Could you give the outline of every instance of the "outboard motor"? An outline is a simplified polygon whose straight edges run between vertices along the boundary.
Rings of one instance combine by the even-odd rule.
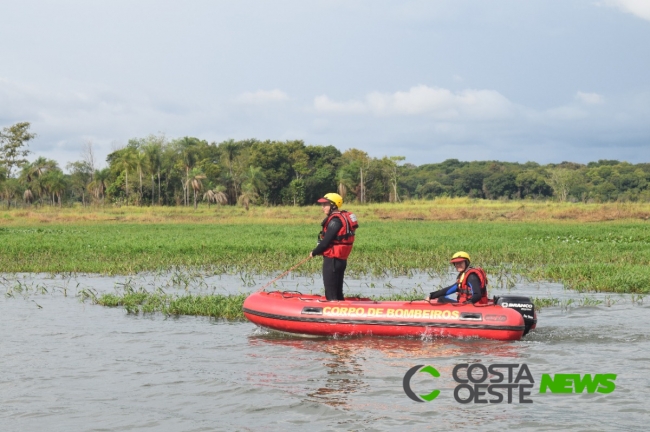
[[[495,304],[516,310],[522,315],[525,325],[525,329],[523,335],[525,335],[532,329],[536,328],[537,319],[534,304],[529,297],[517,296],[508,296],[496,297],[494,299]]]

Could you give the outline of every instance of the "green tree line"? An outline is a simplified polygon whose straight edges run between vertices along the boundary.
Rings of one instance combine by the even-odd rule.
[[[197,206],[200,201],[212,205],[310,205],[326,192],[337,191],[347,200],[360,203],[397,202],[407,199],[431,199],[442,196],[493,199],[553,199],[561,201],[603,202],[612,201],[650,201],[650,163],[632,164],[611,159],[585,164],[566,162],[545,165],[529,162],[523,164],[497,161],[463,162],[453,158],[440,163],[418,165],[404,163],[404,157],[372,157],[365,152],[354,148],[343,152],[332,146],[306,145],[302,140],[288,141],[230,140],[219,143],[188,137],[169,140],[159,135],[130,139],[126,146],[109,154],[106,168],[97,168],[91,143],[84,146],[81,160],[67,164],[64,171],[56,161],[42,157],[27,161],[29,142],[37,136],[30,131],[30,123],[24,122],[3,128],[0,134],[0,193],[7,206],[56,205],[154,205]]]

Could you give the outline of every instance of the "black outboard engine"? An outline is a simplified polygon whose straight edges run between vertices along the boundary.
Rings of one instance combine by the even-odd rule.
[[[529,297],[517,296],[508,296],[496,297],[494,299],[495,304],[516,310],[522,315],[525,325],[525,329],[523,335],[526,335],[530,330],[535,328],[537,320],[534,304]]]

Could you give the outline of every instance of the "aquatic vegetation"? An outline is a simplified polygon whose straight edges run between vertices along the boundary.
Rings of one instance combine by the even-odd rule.
[[[536,310],[539,311],[547,307],[552,307],[557,306],[561,304],[561,300],[560,300],[556,298],[547,298],[533,297],[531,299],[534,305]]]
[[[633,294],[630,296],[632,304],[642,304],[644,299],[644,295],[637,295]]]
[[[204,316],[221,319],[238,320],[243,319],[242,305],[249,292],[235,294],[219,293],[223,288],[213,282],[200,281],[201,273],[192,270],[183,275],[182,269],[164,274],[156,274],[145,277],[130,277],[120,278],[114,282],[114,290],[110,292],[100,292],[88,286],[80,286],[84,281],[79,282],[74,277],[34,280],[25,275],[0,275],[0,290],[4,289],[5,297],[30,301],[37,307],[41,307],[37,301],[44,296],[64,296],[73,295],[81,301],[108,307],[121,307],[129,314],[138,314],[161,313],[168,316]],[[623,303],[642,304],[645,296],[636,294],[623,294],[599,296],[592,295],[572,294],[571,298],[560,299],[552,296],[547,297],[531,297],[537,311],[548,308],[558,308],[563,311],[587,307],[610,307]],[[376,301],[422,301],[430,287],[423,283],[416,283],[409,288],[395,286],[393,280],[369,282],[362,284],[369,288],[390,288],[381,295],[350,291],[346,292],[346,298],[369,298]],[[284,285],[284,289],[310,292],[316,284],[308,278],[304,282],[296,282],[295,288]],[[185,280],[195,279],[189,285],[177,284],[178,278]],[[237,276],[232,277],[228,280],[236,280]]]
[[[149,292],[143,289],[129,291],[121,295],[109,293],[89,297],[94,304],[111,307],[122,306],[130,314],[145,314],[159,312],[165,315],[174,316],[185,315],[202,316],[232,320],[244,320],[242,306],[247,294],[229,295],[212,294],[208,295],[196,295],[190,294],[178,295],[166,294],[162,291],[154,292]]]
[[[584,307],[591,307],[598,306],[606,302],[602,301],[604,300],[600,300],[590,297],[584,297],[578,300],[578,302],[579,306]]]
[[[15,298],[17,295],[26,299],[32,294],[46,294],[49,292],[46,286],[37,283],[24,281],[17,278],[15,279],[7,279],[6,277],[2,277],[0,281],[0,285],[4,286],[5,290],[5,297],[10,298]]]
[[[548,298],[544,298],[534,297],[531,299],[535,305],[536,310],[539,311],[544,308],[549,307],[558,307],[565,311],[573,308],[584,307],[594,307],[604,305],[602,306],[610,307],[619,302],[621,299],[617,299],[607,295],[604,300],[597,299],[592,297],[587,296],[575,299],[573,298],[568,299]],[[631,297],[633,304],[636,297]]]
[[[223,295],[219,294],[181,294],[167,294],[160,290],[152,292],[139,288],[125,290],[122,294],[108,293],[97,295],[91,292],[82,291],[79,297],[82,301],[90,300],[94,304],[110,307],[123,307],[128,314],[141,314],[160,313],[170,316],[205,316],[215,318],[233,320],[244,320],[242,305],[248,294]],[[538,312],[545,308],[557,307],[564,311],[577,308],[604,306],[610,307],[619,301],[608,296],[604,301],[590,297],[585,297],[565,299],[536,297],[531,298]],[[376,301],[421,301],[424,295],[420,290],[414,289],[383,296],[369,296],[351,292],[346,298],[369,298]]]
[[[108,216],[116,216],[117,209],[93,213],[79,213],[88,217],[96,216],[99,220],[65,222],[45,227],[33,225],[28,214],[23,226],[8,225],[0,228],[0,267],[6,272],[24,272],[130,274],[146,271],[160,272],[167,271],[178,272],[172,284],[185,289],[200,282],[202,274],[238,274],[246,287],[258,285],[257,275],[277,274],[303,259],[314,246],[319,216],[312,207],[286,208],[254,208],[246,215],[223,209],[216,213],[198,212],[196,216],[178,209],[122,209],[120,221],[107,221]],[[510,289],[519,281],[560,281],[567,287],[581,291],[600,291],[638,293],[650,293],[650,273],[646,270],[650,257],[650,227],[646,221],[627,221],[591,223],[534,221],[526,222],[490,220],[439,221],[419,220],[377,220],[376,213],[389,205],[360,206],[358,213],[365,214],[346,273],[351,276],[377,276],[412,275],[414,271],[424,271],[432,277],[448,274],[448,257],[457,250],[469,250],[475,263],[486,268],[491,286]],[[307,275],[320,273],[320,259],[313,259],[296,271]],[[411,207],[422,210],[437,211],[434,205],[417,202],[394,206],[395,211]],[[440,206],[455,207],[458,212],[465,208],[452,199],[450,204],[440,200]],[[484,209],[498,208],[498,203],[479,203],[475,205]],[[468,200],[469,210],[476,206]],[[531,203],[542,210],[542,204]]]

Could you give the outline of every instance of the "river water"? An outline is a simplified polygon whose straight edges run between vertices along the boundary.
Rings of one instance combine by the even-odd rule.
[[[84,275],[51,278],[46,275],[2,275],[0,309],[0,431],[189,431],[306,430],[413,431],[446,429],[492,431],[513,430],[643,430],[647,425],[646,405],[650,387],[650,304],[630,295],[577,294],[557,284],[516,284],[511,294],[559,298],[563,305],[542,309],[537,330],[520,341],[508,343],[484,340],[377,338],[321,339],[294,338],[264,331],[247,322],[228,322],[206,318],[129,315],[121,308],[107,308],[80,302],[74,294],[85,287],[105,292],[128,285],[196,292],[249,292],[266,280],[259,276],[213,276],[171,273],[114,278]],[[526,364],[534,380],[528,404],[519,403],[516,391],[512,403],[460,404],[454,398],[453,367],[461,363],[502,364]],[[539,394],[541,375],[565,373],[592,374],[617,374],[613,393]],[[430,290],[442,282],[421,274],[406,278],[348,280],[347,292],[381,294],[398,290]],[[410,385],[420,395],[439,388],[440,394],[433,402],[416,403],[407,397],[402,387],[404,374],[414,365],[432,365],[441,373],[439,378],[417,373]],[[308,292],[320,283],[307,276],[287,280],[280,287]]]

